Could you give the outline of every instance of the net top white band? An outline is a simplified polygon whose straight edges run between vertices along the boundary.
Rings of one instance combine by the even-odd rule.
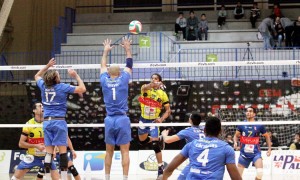
[[[136,63],[134,64],[134,68],[169,68],[190,67],[222,67],[243,66],[274,66],[295,65],[300,65],[300,60],[280,60],[282,61],[275,60],[271,60],[269,61],[238,61],[216,62],[189,62],[167,63]],[[66,64],[62,65],[56,65],[51,69],[98,69],[100,68],[100,64]],[[4,71],[9,70],[9,71],[24,70],[38,70],[42,69],[45,65],[20,65],[12,66],[6,65],[8,66],[0,66],[0,71]],[[118,65],[122,68],[126,67],[125,66],[125,64],[116,64],[114,65]]]
[[[300,121],[298,120],[296,121],[265,121],[245,122],[222,122],[222,126],[242,125],[277,125],[296,124],[300,124]],[[150,126],[157,126],[162,127],[160,126],[168,127],[166,126],[173,127],[178,127],[191,126],[191,124],[187,123],[155,123],[147,124],[133,123],[132,122],[131,127]],[[0,124],[0,128],[13,128],[32,127],[40,127],[43,125],[25,124]],[[76,128],[83,127],[97,128],[98,127],[105,127],[104,124],[98,124],[68,124],[68,127]],[[200,125],[205,125],[205,123],[201,123]]]

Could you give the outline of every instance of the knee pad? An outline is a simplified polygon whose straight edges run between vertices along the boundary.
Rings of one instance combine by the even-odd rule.
[[[141,145],[145,145],[149,143],[150,139],[148,136],[144,141],[139,140],[139,141]]]
[[[42,179],[45,173],[45,169],[41,167],[40,168],[38,172],[37,177],[37,178],[41,178]]]
[[[68,168],[71,173],[72,173],[73,177],[74,177],[78,176],[78,172],[76,168],[75,169],[74,165],[73,165]]]
[[[68,158],[67,153],[62,153],[64,154],[60,154],[60,169],[64,171],[67,170],[68,166]]]
[[[12,176],[11,180],[22,180],[20,179],[19,179],[14,176]]]
[[[51,164],[53,155],[54,154],[46,153],[44,163],[45,172],[48,173],[50,173],[51,168]]]
[[[154,150],[156,154],[161,152],[161,150],[159,146],[159,142],[157,141],[152,141],[152,145],[153,149]]]
[[[263,169],[261,168],[257,168],[256,172],[257,172],[256,178],[258,179],[262,179],[263,175]]]

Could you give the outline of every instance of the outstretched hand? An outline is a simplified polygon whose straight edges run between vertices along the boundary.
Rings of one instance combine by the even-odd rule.
[[[106,39],[106,41],[105,39],[103,43],[104,47],[104,51],[108,51],[107,52],[111,50],[114,46],[111,45],[111,40],[110,39]]]
[[[51,58],[47,64],[48,67],[51,67],[56,64],[56,61],[53,57],[52,60]]]
[[[169,132],[170,131],[166,129],[164,130],[160,133],[164,136],[168,136]]]
[[[121,46],[126,50],[130,50],[130,48],[132,41],[129,37],[125,36],[122,38],[122,43],[119,45]]]
[[[72,69],[68,69],[68,73],[70,77],[75,78],[76,78],[77,74],[77,72],[76,71]]]

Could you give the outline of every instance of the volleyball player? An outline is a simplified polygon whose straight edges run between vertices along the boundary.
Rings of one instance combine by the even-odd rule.
[[[116,65],[111,65],[108,69],[107,64],[107,56],[110,51],[114,46],[111,46],[111,40],[106,40],[103,42],[104,48],[103,54],[101,62],[101,68],[100,81],[102,88],[107,115],[104,121],[105,123],[105,141],[106,145],[105,168],[105,179],[108,180],[110,179],[110,174],[113,154],[114,154],[115,145],[119,145],[120,147],[122,157],[123,177],[124,180],[128,179],[128,174],[130,161],[129,156],[129,150],[131,138],[131,133],[130,120],[126,113],[127,113],[128,109],[128,86],[132,71],[133,61],[131,51],[131,40],[125,37],[124,37],[121,45],[125,51],[126,55],[126,66],[123,71],[120,71],[120,67]]]
[[[200,139],[205,137],[204,133],[203,128],[202,126],[199,126],[201,122],[201,117],[199,113],[197,112],[192,112],[189,117],[189,121],[188,121],[191,125],[191,127],[188,127],[180,131],[176,134],[171,136],[168,136],[169,130],[165,130],[161,133],[163,137],[164,142],[167,143],[172,143],[180,140],[185,139],[187,144],[188,143],[191,142],[196,139]],[[179,176],[178,179],[179,180],[185,180],[187,175],[190,170],[190,164],[188,164],[182,171]]]
[[[19,142],[19,147],[27,149],[27,152],[25,156],[22,160],[17,167],[15,172],[11,179],[12,180],[18,180],[22,179],[27,172],[34,167],[38,166],[36,167],[44,168],[43,160],[44,162],[46,152],[45,151],[44,139],[44,135],[42,127],[23,127],[21,136]],[[38,102],[34,103],[33,108],[34,118],[30,119],[26,124],[35,125],[41,125],[43,121],[43,107],[41,103]],[[57,171],[54,163],[52,161],[51,166],[51,176],[53,180],[57,180],[59,179],[59,175],[58,171]],[[42,176],[38,176],[37,180],[42,180]]]
[[[260,147],[259,142],[259,137],[261,133],[266,139],[267,145],[268,147],[267,156],[271,156],[271,141],[268,133],[263,125],[239,125],[234,136],[234,148],[237,149],[237,146],[238,138],[240,138],[240,154],[238,162],[238,169],[241,176],[242,176],[244,169],[244,168],[248,168],[251,162],[252,162],[256,169],[256,179],[262,179],[263,173],[263,164]],[[256,109],[255,109],[251,106],[247,108],[246,115],[246,121],[249,122],[255,122]]]
[[[195,140],[190,143],[186,144],[179,154],[174,158],[164,171],[163,175],[163,179],[166,180],[180,164],[184,162],[188,157],[190,161],[190,170],[187,175],[186,179],[204,179],[223,180],[224,172],[226,167],[232,180],[240,180],[242,179],[239,173],[235,164],[235,153],[232,147],[227,143],[217,138],[221,132],[221,123],[219,119],[215,117],[209,117],[206,122],[204,130],[206,137],[201,139]]]
[[[37,83],[37,85],[41,91],[42,102],[44,109],[44,120],[43,127],[46,150],[45,163],[44,163],[46,175],[46,179],[50,180],[50,171],[54,148],[57,145],[59,150],[60,156],[60,162],[61,176],[62,180],[66,180],[67,178],[68,159],[67,152],[68,141],[67,139],[68,135],[68,131],[67,124],[65,118],[67,107],[67,97],[69,93],[76,93],[81,94],[85,92],[86,88],[83,82],[77,72],[71,69],[68,70],[68,73],[71,77],[76,79],[78,83],[78,86],[74,86],[60,82],[60,77],[59,73],[55,70],[50,70],[48,69],[57,63],[53,57],[45,67],[44,67],[35,75],[35,79]]]
[[[171,113],[171,111],[168,97],[166,93],[163,89],[164,89],[164,85],[162,82],[162,78],[160,74],[154,73],[151,77],[151,82],[148,84],[144,84],[141,88],[141,95],[138,100],[139,100],[141,107],[141,116],[139,122],[140,124],[144,124],[146,126],[140,126],[138,129],[139,140],[141,145],[145,145],[151,143],[157,159],[158,165],[158,179],[163,173],[163,169],[162,152],[161,154],[162,147],[160,146],[159,129],[158,127],[153,127],[150,123],[161,123],[167,118],[168,118]],[[161,117],[160,116],[161,111],[164,107],[165,111]]]

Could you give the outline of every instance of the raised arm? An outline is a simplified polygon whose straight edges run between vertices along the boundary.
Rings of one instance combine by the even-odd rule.
[[[75,87],[75,89],[74,93],[82,94],[82,93],[86,92],[86,88],[82,80],[75,70],[71,69],[68,69],[68,73],[72,78],[76,79],[77,83],[78,81],[78,86]]]
[[[111,40],[107,39],[103,41],[104,48],[102,57],[101,62],[100,72],[101,74],[107,72],[107,58],[108,54],[110,51],[114,46],[111,46]]]
[[[133,62],[131,50],[131,46],[132,40],[128,38],[125,36],[124,38],[123,36],[122,44],[119,44],[124,48],[126,55],[126,66],[124,70],[125,71],[131,74],[132,72]]]
[[[165,85],[161,82],[151,82],[148,84],[144,84],[141,88],[142,91],[144,92],[153,88],[155,89],[162,88],[160,89],[165,89]]]
[[[42,79],[42,75],[51,67],[56,64],[56,60],[53,58],[51,59],[50,59],[47,65],[37,72],[35,76],[34,75],[35,81],[36,81],[40,79]]]

